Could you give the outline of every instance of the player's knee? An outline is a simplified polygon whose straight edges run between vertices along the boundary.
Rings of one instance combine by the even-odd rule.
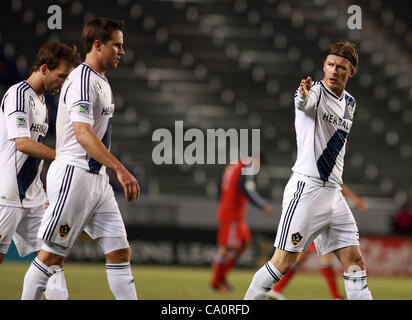
[[[347,272],[362,270],[366,269],[366,266],[365,261],[358,246],[353,246],[349,247],[346,247],[336,251],[335,252],[336,255],[340,261],[346,273]]]
[[[64,256],[58,255],[41,249],[37,255],[37,259],[38,259],[46,265],[48,266],[57,265],[61,267],[63,267],[65,258]]]
[[[284,275],[288,273],[293,267],[294,263],[293,263],[284,262],[277,265],[280,266],[276,268]]]
[[[118,263],[129,262],[131,259],[131,249],[129,248],[124,248],[122,249],[115,250],[111,252],[109,252],[106,256],[106,263],[112,264],[114,263]]]
[[[275,253],[270,261],[277,269],[278,270],[283,274],[287,273],[291,270],[295,263],[297,258],[298,253],[294,253],[276,249]]]
[[[365,260],[364,259],[360,253],[353,253],[355,254],[351,254],[345,261],[342,261],[342,263],[344,271],[349,273],[352,272],[363,270],[367,269],[366,268]]]
[[[357,255],[353,255],[351,261],[350,260],[350,265],[353,266],[353,265],[357,266],[362,270],[364,270],[366,268],[365,264],[365,260],[363,258],[361,254],[355,254]]]
[[[0,254],[0,264],[1,264],[3,260],[5,255],[1,253]]]

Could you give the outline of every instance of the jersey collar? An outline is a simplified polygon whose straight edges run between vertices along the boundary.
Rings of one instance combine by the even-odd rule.
[[[98,76],[104,80],[104,81],[108,82],[107,78],[104,77],[94,70],[92,67],[85,63],[83,63],[81,64],[87,67],[92,71]]]
[[[328,89],[326,85],[324,84],[322,80],[320,82],[321,84],[327,92],[328,93],[336,99],[340,101],[342,100],[344,96],[344,92],[343,92],[341,97],[338,96]]]
[[[33,87],[29,84],[27,80],[23,80],[23,82],[27,84],[38,98],[41,103],[44,104],[45,104],[45,98],[44,93],[41,98],[38,94],[37,96],[37,94]]]

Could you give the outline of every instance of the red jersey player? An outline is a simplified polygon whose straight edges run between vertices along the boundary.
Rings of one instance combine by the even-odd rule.
[[[225,169],[219,187],[219,203],[217,215],[219,223],[217,237],[218,248],[214,258],[213,267],[213,274],[211,282],[211,288],[219,292],[225,292],[229,290],[230,286],[226,280],[229,272],[235,265],[241,255],[251,242],[252,238],[249,228],[246,221],[246,212],[249,201],[257,207],[261,209],[265,215],[269,215],[273,208],[256,192],[254,175],[242,175],[242,169],[247,166],[240,161],[236,164],[229,164]]]

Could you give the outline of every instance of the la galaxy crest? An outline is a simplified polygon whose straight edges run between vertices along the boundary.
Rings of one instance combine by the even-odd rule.
[[[300,244],[303,238],[303,236],[298,232],[291,234],[291,241],[294,246],[296,246]]]
[[[34,100],[32,96],[29,96],[29,103],[30,107],[34,109],[35,108],[35,104]]]
[[[99,82],[98,83],[97,79],[95,83],[98,94],[102,94],[102,88]]]
[[[61,226],[60,224],[59,230],[59,234],[61,238],[65,238],[68,234],[71,228],[70,228],[68,224],[62,224]]]
[[[355,109],[355,100],[351,97],[349,95],[345,94],[345,108],[344,119],[353,120],[353,117]]]
[[[39,114],[39,110],[36,107],[35,101],[34,100],[32,96],[29,96],[29,104],[32,109],[36,115]]]

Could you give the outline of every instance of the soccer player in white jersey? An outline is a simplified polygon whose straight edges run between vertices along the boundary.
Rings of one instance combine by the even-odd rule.
[[[42,143],[48,130],[48,112],[45,102],[44,93],[54,94],[58,93],[64,81],[73,68],[79,64],[77,51],[60,42],[53,42],[44,45],[38,50],[31,74],[28,79],[11,86],[4,95],[1,103],[0,120],[0,174],[1,178],[0,189],[0,263],[2,262],[13,239],[17,248],[19,255],[23,257],[31,253],[39,251],[41,247],[41,240],[36,238],[44,211],[44,207],[47,200],[40,176],[44,159],[51,161],[55,159],[55,151]]]
[[[43,239],[42,248],[25,275],[22,295],[22,299],[40,299],[52,265],[62,266],[76,239],[83,230],[98,242],[106,257],[106,267],[109,286],[116,299],[137,299],[136,291],[130,263],[131,253],[123,221],[105,170],[106,166],[113,169],[124,189],[126,199],[130,201],[138,199],[140,189],[137,181],[110,151],[110,122],[114,112],[114,102],[110,86],[106,76],[106,71],[116,68],[123,54],[123,32],[124,22],[100,17],[89,20],[83,27],[82,40],[86,55],[86,60],[71,72],[61,90],[57,120],[56,160],[52,162],[47,175],[47,184],[50,204],[42,220],[38,235]]]
[[[324,76],[322,81],[312,82],[310,76],[302,80],[295,96],[295,125],[297,144],[297,160],[292,169],[293,173],[284,190],[281,217],[274,245],[276,249],[273,257],[256,272],[246,293],[245,300],[265,299],[270,289],[291,269],[299,253],[307,250],[314,239],[318,254],[322,255],[332,252],[336,255],[343,267],[345,288],[348,299],[373,299],[368,288],[365,263],[359,248],[358,231],[355,219],[341,192],[342,177],[346,140],[351,128],[356,105],[355,100],[345,89],[347,82],[355,73],[358,61],[358,55],[355,45],[348,42],[336,42],[328,48],[323,65]]]

